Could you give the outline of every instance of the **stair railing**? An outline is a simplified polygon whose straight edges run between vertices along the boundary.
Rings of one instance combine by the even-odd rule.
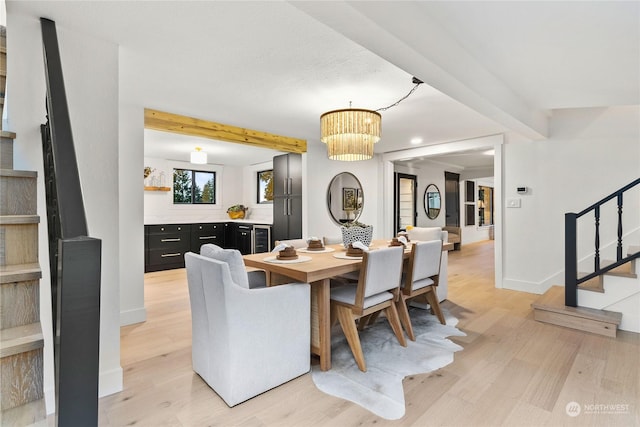
[[[69,425],[98,426],[98,383],[99,369],[101,240],[88,237],[87,224],[66,96],[55,22],[41,17],[41,24],[47,94],[46,100],[47,114],[47,123],[41,126],[46,198],[51,280],[55,369],[56,425],[65,426]]]
[[[625,192],[640,184],[640,177],[634,181],[616,191],[578,213],[565,213],[565,306],[577,307],[577,295],[578,285],[593,278],[603,274],[640,256],[640,252],[623,257],[623,201]],[[600,211],[603,204],[616,198],[617,208],[617,232],[616,261],[602,268],[600,257]],[[594,212],[594,271],[578,279],[577,240],[577,219],[590,212]]]

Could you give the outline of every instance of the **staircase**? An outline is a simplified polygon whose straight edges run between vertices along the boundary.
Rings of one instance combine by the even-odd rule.
[[[640,255],[640,246],[629,246],[625,255],[622,242],[632,235],[623,235],[623,202],[631,191],[637,191],[640,187],[640,178],[630,183],[579,213],[565,213],[565,287],[553,286],[537,301],[532,306],[536,320],[608,336],[615,337],[617,329],[640,333],[640,281],[636,272],[636,264]],[[594,244],[593,259],[588,258],[593,272],[584,273],[578,272],[577,249],[577,222],[580,217],[593,213],[593,230]],[[617,222],[615,243],[609,247],[615,251],[615,260],[601,260],[602,249],[600,245],[601,208],[614,203],[614,209],[602,209],[605,213],[614,211]],[[637,215],[637,207],[632,203],[631,214]],[[580,266],[585,266],[583,261]]]
[[[40,304],[39,291],[41,272],[38,262],[38,229],[39,219],[36,208],[36,172],[18,171],[13,169],[13,142],[16,134],[0,130],[0,426],[25,426],[34,424],[46,418],[43,388],[43,337],[40,323],[39,308]]]

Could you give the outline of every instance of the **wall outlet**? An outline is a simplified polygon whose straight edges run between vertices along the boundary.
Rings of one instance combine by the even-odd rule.
[[[513,198],[515,199],[508,199],[507,202],[507,207],[510,208],[520,208],[521,206],[521,199],[517,198]]]

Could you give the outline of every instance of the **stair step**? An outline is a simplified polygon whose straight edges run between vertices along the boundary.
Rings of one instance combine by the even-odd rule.
[[[4,283],[0,284],[0,330],[4,330],[38,322],[40,319],[39,315],[40,295],[40,278],[35,279],[16,281]]]
[[[20,264],[4,266],[0,266],[0,284],[12,283],[33,280],[39,280],[42,276],[41,269],[39,263],[29,263],[27,264]]]
[[[584,282],[579,284],[578,287],[580,289],[595,292],[604,293],[604,288],[602,276],[597,276]],[[587,275],[589,273],[578,273],[578,278],[581,278]]]
[[[2,393],[0,393],[0,409],[3,415],[6,410],[18,407],[43,398],[43,348],[44,344],[41,329],[41,324],[36,323],[0,331],[0,371],[2,375]]]
[[[39,216],[35,215],[9,215],[7,216],[0,216],[0,266],[30,263],[34,263],[38,261],[38,230]]]
[[[604,310],[599,310],[582,307],[569,307],[564,305],[564,287],[560,286],[553,286],[535,302],[532,305],[535,320],[556,325],[584,331],[611,337],[616,337],[617,329],[621,321],[622,317],[621,313]]]
[[[15,134],[12,134],[8,132],[0,131],[0,168],[5,169],[13,169],[13,142],[15,138]]]
[[[15,215],[33,215],[37,213],[37,173],[29,171],[21,171],[10,169],[0,169],[0,216]]]
[[[36,322],[31,324],[0,330],[0,358],[4,358],[18,354],[43,348],[44,344],[42,331],[40,322]]]
[[[637,275],[635,273],[635,263],[629,262],[621,265],[605,273],[607,275],[620,276],[622,277],[637,278]],[[617,261],[609,260],[601,260],[601,268],[606,267],[615,263]]]
[[[44,398],[39,399],[10,409],[3,410],[0,414],[0,426],[17,426],[40,427],[47,427],[48,425],[46,418],[46,407]]]

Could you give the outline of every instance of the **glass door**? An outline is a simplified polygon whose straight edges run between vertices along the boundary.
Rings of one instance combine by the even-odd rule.
[[[417,218],[416,201],[417,177],[414,175],[396,173],[395,192],[395,228],[396,232],[410,225],[415,227]]]

